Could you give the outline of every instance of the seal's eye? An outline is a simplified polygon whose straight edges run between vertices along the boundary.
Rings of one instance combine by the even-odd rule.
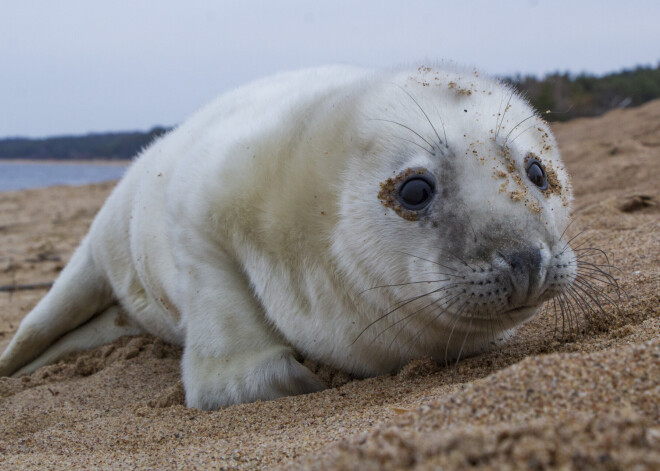
[[[546,174],[543,167],[540,162],[534,159],[530,159],[527,164],[526,170],[529,180],[542,190],[546,190],[548,187],[548,183]]]
[[[405,208],[411,210],[418,210],[427,206],[430,202],[432,198],[434,190],[434,183],[432,179],[425,175],[413,175],[403,181],[399,189],[398,199]]]

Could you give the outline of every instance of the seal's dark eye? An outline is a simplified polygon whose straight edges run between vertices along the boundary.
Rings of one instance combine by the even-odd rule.
[[[527,164],[526,170],[529,180],[542,190],[546,190],[548,187],[547,177],[545,172],[541,163],[534,159],[530,159]]]
[[[411,210],[418,210],[427,206],[432,199],[434,188],[433,180],[429,177],[425,175],[412,175],[402,183],[399,189],[398,199],[405,208]]]

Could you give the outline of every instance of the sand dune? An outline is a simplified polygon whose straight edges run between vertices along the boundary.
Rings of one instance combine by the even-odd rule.
[[[573,234],[579,234],[573,243],[604,249],[618,268],[614,273],[625,292],[617,308],[605,304],[605,314],[570,326],[573,335],[563,334],[550,311],[522,328],[507,346],[489,354],[463,360],[456,366],[444,367],[420,358],[398,374],[358,381],[313,364],[335,387],[321,393],[226,408],[213,412],[185,409],[179,374],[180,350],[148,336],[121,339],[110,345],[78,354],[21,379],[0,378],[0,468],[5,469],[122,469],[126,468],[249,469],[265,467],[335,469],[660,469],[660,190],[660,101],[635,109],[614,111],[600,118],[578,120],[554,126],[575,190]],[[0,194],[0,285],[50,282],[57,276],[111,189],[111,183],[78,188],[61,187]],[[7,344],[22,318],[46,292],[42,289],[0,293],[0,350]]]

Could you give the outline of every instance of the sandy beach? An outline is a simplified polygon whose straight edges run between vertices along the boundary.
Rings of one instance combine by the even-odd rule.
[[[128,338],[73,356],[21,378],[0,378],[0,469],[7,469],[452,469],[660,469],[660,148],[660,100],[633,109],[617,110],[599,118],[581,119],[552,126],[574,185],[574,221],[568,233],[576,237],[573,243],[605,250],[623,293],[616,306],[605,302],[600,316],[581,316],[578,324],[564,325],[549,311],[527,324],[501,349],[446,367],[425,359],[414,360],[399,373],[360,381],[308,362],[332,387],[320,393],[234,406],[211,412],[184,408],[179,368],[181,350],[149,336]],[[0,193],[0,287],[53,282],[65,264],[115,184],[105,183],[81,187],[60,187]],[[43,288],[0,292],[0,351],[9,343],[21,320],[47,291]],[[615,288],[603,285],[604,293],[615,300]],[[592,261],[604,265],[603,257]]]

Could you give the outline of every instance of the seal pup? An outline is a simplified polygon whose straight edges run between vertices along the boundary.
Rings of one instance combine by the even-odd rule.
[[[320,390],[326,386],[298,360],[300,355],[364,378],[393,371],[420,355],[445,360],[481,352],[506,339],[516,327],[533,316],[544,301],[569,289],[577,274],[576,258],[559,229],[568,226],[571,188],[554,139],[546,122],[510,87],[470,70],[450,67],[376,71],[347,67],[328,67],[278,75],[238,89],[217,99],[140,153],[95,218],[88,233],[49,292],[25,318],[0,360],[0,375],[24,375],[73,351],[94,347],[121,336],[147,332],[183,347],[182,374],[187,406],[205,409]]]

